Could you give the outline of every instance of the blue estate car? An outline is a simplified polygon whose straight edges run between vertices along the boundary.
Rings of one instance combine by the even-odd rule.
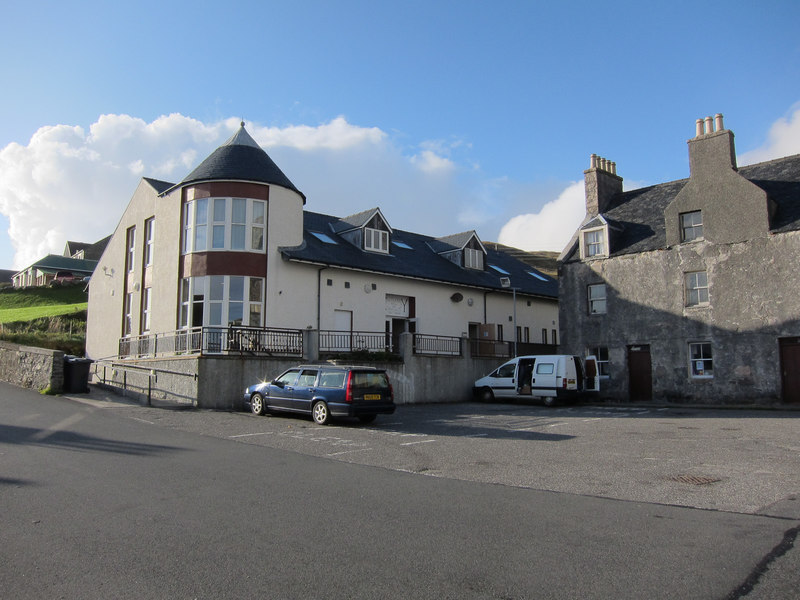
[[[256,416],[270,412],[291,412],[311,415],[315,422],[322,425],[327,424],[332,417],[356,417],[363,423],[373,422],[377,414],[392,414],[395,410],[392,387],[384,370],[369,367],[322,365],[302,365],[287,370],[272,381],[263,382],[249,386],[244,393],[244,402]]]

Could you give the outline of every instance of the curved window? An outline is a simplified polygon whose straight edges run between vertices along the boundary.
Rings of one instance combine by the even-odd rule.
[[[247,326],[260,328],[263,324],[264,278],[237,276],[202,276],[182,279],[181,304],[179,319],[180,328],[203,326],[226,327]]]
[[[181,245],[183,254],[210,250],[219,251],[229,250],[240,251],[264,252],[266,245],[266,201],[240,198],[201,198],[185,202],[183,209],[183,237]]]

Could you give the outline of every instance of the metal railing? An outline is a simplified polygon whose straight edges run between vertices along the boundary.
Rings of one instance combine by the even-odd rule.
[[[515,352],[515,343],[511,341],[488,340],[479,338],[470,340],[471,356],[478,358],[510,358],[515,356],[519,356],[541,354],[554,354],[558,352],[558,347],[555,345],[538,343],[520,342],[516,342],[516,355]]]
[[[303,340],[301,330],[275,328],[215,327],[198,327],[189,329],[149,335],[136,336],[119,339],[119,356],[123,358],[171,356],[185,354],[227,354],[234,353],[256,355],[302,356]]]
[[[462,356],[462,339],[459,337],[413,333],[413,354],[424,355]]]
[[[319,335],[319,352],[387,352],[392,353],[397,352],[392,340],[392,336],[384,332],[346,331],[320,330]]]

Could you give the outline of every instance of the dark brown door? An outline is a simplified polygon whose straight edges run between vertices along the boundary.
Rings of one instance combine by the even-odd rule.
[[[786,338],[779,340],[780,350],[780,363],[782,387],[782,398],[783,402],[792,403],[800,403],[800,338]]]
[[[631,401],[652,400],[652,373],[650,349],[649,345],[638,345],[636,346],[629,346],[628,351],[629,381],[629,397]]]

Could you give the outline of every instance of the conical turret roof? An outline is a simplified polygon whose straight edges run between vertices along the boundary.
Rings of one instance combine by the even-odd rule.
[[[293,190],[302,196],[305,203],[305,197],[293,184],[268,155],[246,131],[244,121],[236,133],[210,155],[181,182],[182,185],[204,181],[221,180],[237,180],[255,182],[281,186]]]

